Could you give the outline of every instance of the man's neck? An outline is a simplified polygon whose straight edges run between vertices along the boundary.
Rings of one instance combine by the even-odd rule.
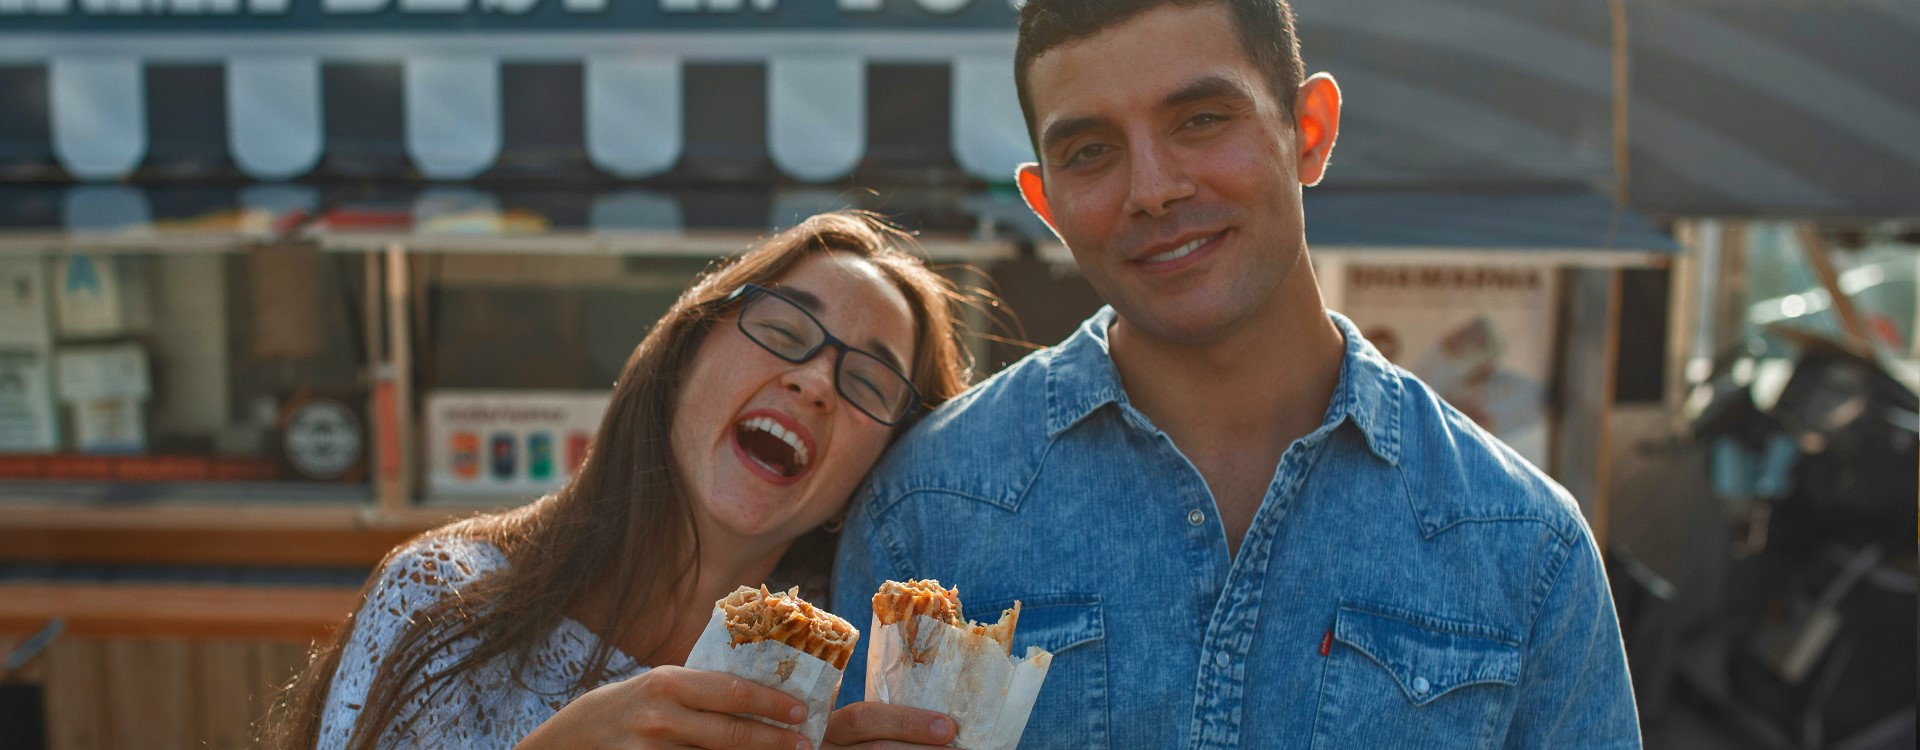
[[[1207,443],[1222,437],[1283,445],[1314,430],[1320,423],[1338,381],[1345,339],[1326,313],[1309,267],[1304,265],[1276,295],[1276,304],[1221,338],[1201,344],[1185,344],[1154,337],[1120,319],[1109,335],[1112,355],[1131,403],[1181,445],[1182,437]]]

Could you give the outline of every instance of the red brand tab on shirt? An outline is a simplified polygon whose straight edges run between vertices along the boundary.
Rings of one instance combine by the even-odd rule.
[[[1330,629],[1324,635],[1319,647],[1319,652],[1322,657],[1329,655],[1333,637],[1333,633]]]

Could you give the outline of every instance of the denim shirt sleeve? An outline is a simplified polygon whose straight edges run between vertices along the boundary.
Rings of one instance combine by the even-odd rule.
[[[878,539],[871,501],[875,499],[870,488],[857,493],[840,539],[833,577],[832,611],[852,623],[866,635],[871,617],[871,597],[885,579],[905,580],[908,576],[895,565]],[[864,636],[858,642],[842,679],[838,701],[840,706],[864,700],[867,640]]]
[[[1601,563],[1592,538],[1582,529],[1557,579],[1552,584],[1529,639],[1513,717],[1505,743],[1506,748],[1580,747],[1595,748],[1639,748],[1641,744],[1635,706],[1616,615]]]

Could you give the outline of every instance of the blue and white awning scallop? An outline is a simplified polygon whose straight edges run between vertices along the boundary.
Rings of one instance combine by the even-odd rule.
[[[460,37],[436,51],[365,49],[245,49],[211,60],[169,45],[143,57],[67,51],[33,62],[0,58],[0,103],[12,124],[0,126],[0,171],[60,170],[75,180],[96,181],[201,176],[231,171],[251,180],[402,177],[444,182],[499,177],[595,177],[628,180],[681,176],[701,182],[834,182],[866,169],[951,172],[953,178],[1008,182],[1017,163],[1032,159],[1011,82],[1009,41],[1003,35],[950,39],[945,43],[879,55],[837,51],[829,44],[791,44],[759,60],[685,50],[648,50],[566,57],[553,50],[521,57],[479,50]]]

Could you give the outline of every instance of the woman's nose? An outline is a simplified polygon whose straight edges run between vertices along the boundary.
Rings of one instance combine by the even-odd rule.
[[[824,410],[831,407],[835,399],[834,395],[833,372],[836,352],[829,347],[823,350],[807,361],[790,367],[782,378],[783,386],[814,408]]]

